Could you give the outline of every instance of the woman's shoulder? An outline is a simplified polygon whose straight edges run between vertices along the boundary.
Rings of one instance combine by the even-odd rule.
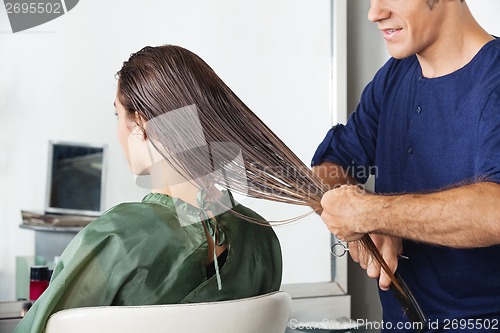
[[[221,219],[225,229],[228,229],[233,235],[238,234],[243,235],[243,238],[252,235],[258,235],[263,238],[267,237],[276,238],[276,236],[273,229],[267,220],[253,209],[241,204],[236,204],[231,210],[224,214],[224,217]]]
[[[147,214],[149,211],[154,210],[154,205],[149,203],[139,202],[124,202],[116,205],[105,211],[101,217],[106,217],[118,214],[125,214],[133,216]]]
[[[182,228],[176,215],[170,208],[158,205],[140,202],[132,202],[128,203],[122,203],[111,208],[98,218],[89,224],[82,230],[78,234],[70,244],[68,251],[81,251],[82,247],[88,248],[90,252],[91,248],[100,248],[105,244],[111,245],[116,244],[122,247],[129,248],[135,247],[140,248],[145,247],[149,249],[148,251],[158,252],[175,250],[181,244],[194,241],[190,237],[194,232]]]
[[[112,207],[106,211],[99,217],[84,228],[81,233],[99,233],[120,235],[125,230],[129,232],[142,229],[171,229],[176,227],[177,221],[177,217],[175,211],[166,207],[144,202],[125,202]]]

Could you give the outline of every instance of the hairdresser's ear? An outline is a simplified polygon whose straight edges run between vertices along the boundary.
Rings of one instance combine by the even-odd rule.
[[[143,140],[147,140],[147,122],[139,112],[135,111],[134,116],[135,123],[139,126],[137,126],[137,130],[139,130],[142,132]]]

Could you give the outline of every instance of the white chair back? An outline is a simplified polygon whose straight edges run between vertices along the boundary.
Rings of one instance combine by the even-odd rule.
[[[291,298],[286,292],[275,292],[250,298],[227,301],[202,303],[136,306],[113,306],[78,308],[63,310],[56,313],[49,318],[46,328],[45,333],[137,333],[284,333],[286,328],[291,309]]]

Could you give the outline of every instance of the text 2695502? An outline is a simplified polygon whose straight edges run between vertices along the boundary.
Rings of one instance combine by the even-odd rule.
[[[33,2],[17,2],[15,3],[5,3],[5,7],[8,14],[45,14],[63,14],[63,9],[60,3],[47,3],[39,2],[41,3]]]
[[[444,319],[442,322],[444,330],[483,330],[481,329],[490,330],[499,330],[499,319]]]

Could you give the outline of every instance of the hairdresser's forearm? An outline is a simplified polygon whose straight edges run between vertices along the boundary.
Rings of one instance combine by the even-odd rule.
[[[412,194],[397,196],[373,196],[370,205],[373,205],[373,215],[362,227],[366,233],[377,233],[395,236],[439,245],[460,248],[485,247],[500,243],[500,185],[493,183],[478,183],[440,192],[428,194]]]
[[[325,162],[313,167],[312,170],[318,177],[322,179],[324,183],[328,184],[330,188],[334,188],[339,185],[350,184],[356,184],[356,181],[351,177],[348,174],[342,167],[334,163],[330,162]]]

